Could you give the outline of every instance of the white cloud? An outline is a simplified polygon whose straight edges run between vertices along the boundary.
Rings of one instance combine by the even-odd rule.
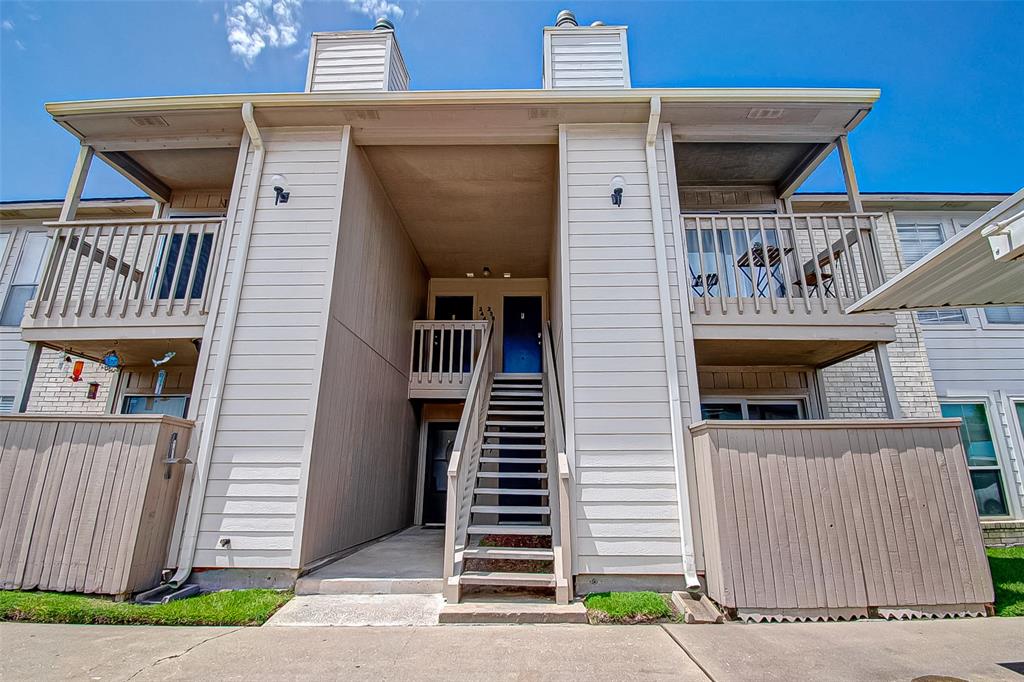
[[[212,15],[212,20],[214,24],[219,23],[221,16],[219,12],[214,12]]]
[[[21,51],[25,51],[27,49],[23,42],[21,41],[16,39],[14,42],[15,46]]]
[[[361,13],[374,19],[389,16],[396,18],[401,18],[404,14],[403,8],[396,2],[392,2],[388,0],[345,0],[352,9]]]
[[[4,30],[11,31],[14,29],[14,24],[12,21],[5,19],[2,23],[2,27]]]
[[[231,52],[239,56],[249,67],[265,47],[289,47],[297,41],[302,5],[302,0],[237,0],[226,15],[227,36]]]

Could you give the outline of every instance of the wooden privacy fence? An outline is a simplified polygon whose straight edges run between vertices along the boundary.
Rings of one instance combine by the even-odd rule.
[[[157,585],[163,568],[182,481],[184,459],[193,422],[160,415],[100,416],[19,415],[0,418],[0,589],[30,589],[126,595]]]
[[[983,613],[994,597],[974,499],[956,419],[925,420],[831,421],[705,421],[692,425],[708,595],[746,620],[865,617],[871,609],[886,617]]]

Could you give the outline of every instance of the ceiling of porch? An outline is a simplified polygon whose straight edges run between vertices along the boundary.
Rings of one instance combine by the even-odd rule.
[[[507,271],[514,277],[547,277],[549,251],[554,232],[558,158],[556,145],[401,145],[363,147],[416,248],[432,277],[464,277],[468,271],[479,275],[486,265],[497,278]]]

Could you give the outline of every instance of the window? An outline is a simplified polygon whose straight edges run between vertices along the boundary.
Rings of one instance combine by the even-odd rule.
[[[909,266],[922,258],[944,242],[944,233],[940,222],[922,222],[920,223],[897,223],[897,230],[905,266]],[[963,310],[955,308],[936,311],[921,311],[916,314],[918,319],[921,324],[967,323]]]
[[[122,412],[124,414],[159,414],[184,418],[188,401],[188,396],[182,395],[154,396],[144,395],[125,396]]]
[[[1003,516],[1008,514],[1008,510],[1002,484],[1002,478],[994,443],[989,425],[986,407],[983,403],[942,403],[941,408],[943,417],[957,417],[961,419],[960,432],[979,512],[983,516]]]
[[[1024,324],[1024,306],[1007,306],[1003,307],[993,307],[985,308],[984,312],[987,322],[991,324]]]
[[[0,316],[0,326],[20,326],[26,305],[34,296],[41,273],[49,239],[45,232],[31,232],[25,235],[20,255]]]
[[[702,418],[706,420],[795,420],[804,418],[803,401],[798,399],[786,400],[753,400],[741,399],[732,401],[725,400],[721,401],[712,400],[701,403]]]

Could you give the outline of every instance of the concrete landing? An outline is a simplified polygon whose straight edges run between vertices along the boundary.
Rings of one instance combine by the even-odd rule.
[[[440,613],[439,622],[443,624],[531,624],[588,623],[586,609],[581,602],[563,605],[546,602],[539,603],[510,601],[504,602],[470,602],[455,604],[445,604]]]
[[[396,594],[392,595],[312,595],[295,597],[268,620],[263,627],[284,627],[323,626],[336,627],[367,626],[390,627],[431,626],[438,624],[439,615],[444,603],[441,595]]]
[[[441,594],[443,587],[443,529],[413,527],[385,538],[303,576],[296,582],[295,591],[297,595],[384,594]]]

